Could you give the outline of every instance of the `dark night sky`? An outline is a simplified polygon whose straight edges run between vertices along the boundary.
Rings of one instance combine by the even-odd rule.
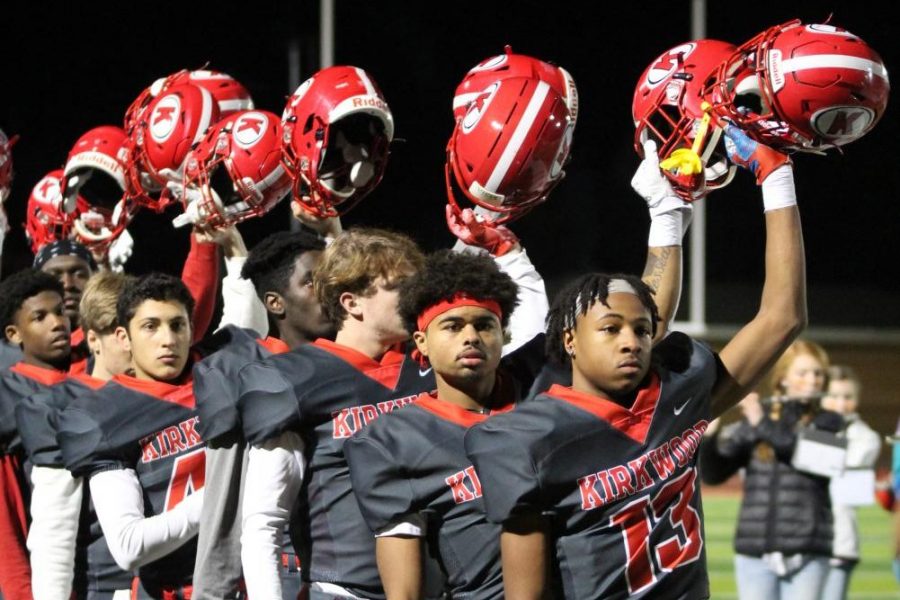
[[[345,218],[343,223],[388,226],[411,233],[429,251],[452,243],[443,221],[445,144],[452,127],[450,104],[455,85],[471,66],[511,44],[515,50],[561,64],[573,74],[580,92],[580,113],[567,177],[547,203],[513,226],[553,290],[568,276],[589,270],[639,271],[643,263],[647,223],[646,210],[628,185],[638,160],[632,149],[631,96],[638,76],[657,54],[690,38],[689,2],[424,2],[337,2],[336,63],[361,65],[377,79],[391,107],[402,144],[396,144],[382,186]],[[17,176],[7,207],[11,223],[20,225],[30,188],[46,171],[61,167],[74,140],[93,125],[120,123],[126,107],[153,79],[184,67],[198,68],[204,64],[229,73],[249,87],[258,107],[279,113],[288,94],[286,47],[291,38],[299,39],[304,55],[304,79],[316,69],[317,2],[258,2],[231,9],[222,4],[183,3],[81,4],[55,8],[46,2],[9,12],[5,21],[3,99],[0,103],[0,127],[22,137],[13,154]],[[808,257],[812,324],[900,326],[900,220],[898,152],[890,143],[900,138],[895,100],[875,130],[837,155],[797,157],[796,168]],[[709,319],[714,322],[747,320],[754,311],[762,280],[763,221],[757,190],[745,172],[725,190],[708,197],[708,237]],[[898,21],[846,2],[709,2],[708,36],[738,44],[769,26],[794,18],[820,23],[833,11],[833,23],[858,34],[881,54],[890,72],[900,61]],[[130,228],[137,244],[128,269],[139,274],[152,269],[179,272],[187,245],[186,234],[171,230],[170,217],[141,214]],[[250,246],[270,231],[287,227],[287,203],[282,203],[272,214],[240,226]],[[20,227],[6,241],[3,262],[4,274],[31,262]]]

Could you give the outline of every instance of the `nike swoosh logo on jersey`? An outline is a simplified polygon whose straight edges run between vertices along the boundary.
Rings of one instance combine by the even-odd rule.
[[[422,377],[426,376],[427,375],[432,371],[432,368],[431,367],[427,369],[419,369],[419,376]]]
[[[686,405],[690,403],[694,396],[690,396],[686,401],[679,406],[675,406],[674,409],[674,413],[676,416],[681,414]]]

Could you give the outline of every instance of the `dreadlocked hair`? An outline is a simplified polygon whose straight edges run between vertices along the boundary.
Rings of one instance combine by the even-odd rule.
[[[399,292],[400,299],[398,309],[408,331],[417,331],[417,318],[427,308],[443,301],[450,300],[458,294],[463,293],[477,299],[496,301],[501,310],[501,327],[506,328],[511,313],[518,303],[518,285],[505,273],[500,271],[495,261],[487,255],[460,253],[449,250],[441,250],[426,257],[424,268],[401,284]]]
[[[241,277],[251,281],[260,299],[264,299],[266,292],[275,292],[284,295],[289,285],[290,278],[294,271],[296,258],[307,252],[324,250],[325,246],[324,240],[311,232],[300,230],[298,231],[280,231],[266,237],[251,250],[241,271]]]
[[[546,352],[548,356],[557,362],[564,365],[569,363],[571,359],[565,350],[563,342],[563,333],[575,327],[577,317],[586,315],[593,305],[598,302],[608,306],[607,300],[610,281],[616,279],[624,280],[634,288],[640,301],[651,312],[652,330],[654,336],[660,319],[656,304],[653,298],[651,288],[639,278],[634,275],[590,273],[580,277],[566,286],[556,297],[547,318]]]

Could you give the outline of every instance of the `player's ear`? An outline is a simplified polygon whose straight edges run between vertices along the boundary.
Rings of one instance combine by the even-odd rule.
[[[422,355],[426,357],[428,356],[428,349],[427,336],[425,332],[421,331],[415,331],[412,335],[413,340],[417,348]]]
[[[282,295],[276,292],[269,291],[264,294],[263,302],[267,311],[273,315],[280,316],[284,315],[285,311],[284,300]]]
[[[575,352],[575,333],[574,328],[564,330],[562,336],[562,342],[565,353],[570,356],[574,358]]]
[[[100,350],[100,338],[96,331],[92,329],[88,329],[85,336],[88,346],[92,354],[99,354]]]
[[[117,339],[124,349],[130,352],[132,351],[131,341],[126,327],[118,326],[115,330],[115,334]]]
[[[362,312],[361,304],[357,295],[350,292],[343,292],[339,298],[339,303],[348,314],[355,317],[361,316]]]
[[[8,324],[4,330],[4,334],[7,341],[16,346],[20,346],[22,342],[19,332],[18,328],[13,324]]]

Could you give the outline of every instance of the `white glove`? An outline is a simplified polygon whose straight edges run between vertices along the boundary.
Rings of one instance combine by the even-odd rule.
[[[659,167],[659,161],[656,144],[653,140],[648,140],[643,143],[644,156],[631,181],[631,186],[646,202],[650,211],[651,218],[676,209],[686,208],[690,211],[690,205],[681,200],[674,191],[669,181],[662,173]]]
[[[651,220],[651,225],[648,237],[648,246],[658,247],[667,246],[680,246],[683,237],[690,225],[692,218],[692,206],[681,199],[674,191],[669,181],[660,170],[656,144],[653,140],[648,140],[643,143],[644,157],[631,181],[632,187],[647,203]]]
[[[202,196],[201,192],[197,188],[191,187],[185,188],[181,183],[170,181],[165,185],[177,202],[183,203],[184,208],[184,212],[173,219],[173,227],[179,228],[188,225],[193,225],[202,221],[203,216],[200,211]]]
[[[124,272],[124,265],[131,256],[133,251],[134,240],[127,230],[123,230],[116,240],[110,245],[108,253],[108,260],[111,270],[117,273]]]

